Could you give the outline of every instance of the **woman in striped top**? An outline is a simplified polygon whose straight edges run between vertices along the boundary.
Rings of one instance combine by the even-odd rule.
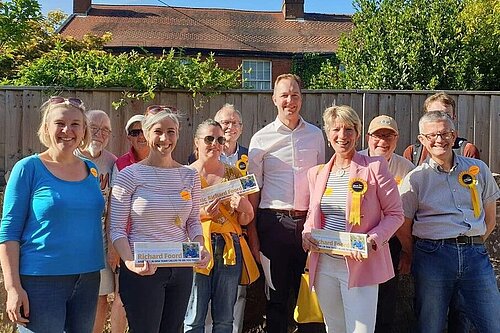
[[[242,236],[241,225],[245,225],[252,221],[254,215],[252,206],[246,196],[241,196],[235,193],[229,199],[221,200],[217,199],[200,210],[206,247],[212,254],[212,259],[206,268],[197,268],[194,278],[192,290],[184,325],[184,332],[205,332],[204,328],[208,305],[210,300],[214,332],[229,333],[233,332],[233,310],[236,299],[238,283],[249,284],[258,278],[259,272],[246,241]],[[199,172],[202,188],[241,177],[241,172],[235,167],[222,163],[220,158],[225,142],[224,133],[220,124],[210,118],[198,126],[194,140],[198,159],[191,166]]]
[[[176,332],[181,329],[191,289],[193,269],[184,267],[166,267],[158,268],[146,261],[137,267],[134,263],[134,242],[151,242],[168,241],[181,242],[189,240],[203,244],[203,238],[199,215],[200,181],[196,171],[173,160],[172,152],[176,145],[179,134],[179,122],[176,114],[172,113],[170,109],[159,106],[148,111],[142,125],[145,137],[151,150],[147,158],[122,170],[118,175],[113,186],[110,211],[110,236],[114,246],[121,258],[121,269],[119,277],[119,291],[123,301],[131,331],[136,332]],[[202,259],[198,266],[205,267],[210,257],[207,251],[201,250]],[[130,217],[130,227],[126,227]]]
[[[375,325],[378,284],[389,280],[394,274],[388,244],[390,238],[403,223],[403,215],[401,201],[395,180],[389,172],[386,160],[380,157],[371,157],[358,154],[355,150],[362,128],[361,122],[356,112],[348,106],[334,106],[325,110],[323,117],[326,135],[335,153],[327,165],[312,167],[308,173],[310,192],[309,212],[304,226],[303,237],[303,249],[312,251],[309,263],[310,279],[316,290],[323,313],[328,332],[340,333],[345,332],[365,333],[374,331]],[[310,236],[312,228],[367,234],[368,258],[363,257],[359,251],[353,251],[345,256],[332,255],[318,252],[317,241]]]

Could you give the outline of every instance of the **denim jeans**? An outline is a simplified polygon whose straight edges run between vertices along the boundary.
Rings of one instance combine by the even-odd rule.
[[[486,249],[484,245],[463,245],[451,244],[438,241],[418,239],[415,244],[412,271],[415,278],[416,309],[417,323],[417,332],[426,333],[441,333],[445,327],[448,308],[453,298],[460,297],[464,300],[462,306],[467,318],[471,321],[478,331],[482,333],[491,332],[500,332],[500,294],[497,286],[493,269]]]
[[[242,264],[242,257],[239,239],[237,235],[232,235],[236,256],[236,265],[224,265],[223,252],[225,244],[223,237],[219,234],[211,234],[214,265],[209,275],[195,273],[191,294],[184,322],[184,332],[188,332],[203,333],[209,300],[211,300],[211,313],[213,321],[213,326],[212,331],[215,333],[231,333],[233,329],[233,310],[236,299],[238,286],[241,278]]]
[[[29,322],[26,327],[18,326],[19,332],[54,333],[64,332],[71,333],[85,333],[92,332],[95,317],[100,279],[100,273],[98,271],[89,273],[71,275],[55,276],[35,276],[21,275],[21,283],[28,295],[30,311],[29,318]]]

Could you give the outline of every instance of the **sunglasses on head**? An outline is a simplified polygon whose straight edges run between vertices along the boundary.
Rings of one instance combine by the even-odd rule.
[[[141,134],[143,134],[143,133],[142,129],[133,129],[128,131],[128,135],[133,137],[137,137]]]
[[[148,106],[145,113],[146,117],[148,115],[154,115],[159,113],[163,111],[167,111],[170,110],[170,112],[175,113],[177,113],[178,109],[172,106],[162,105],[150,105],[152,106]]]
[[[226,141],[226,138],[222,136],[216,137],[209,135],[203,138],[205,144],[208,145],[212,145],[216,139],[217,141],[217,143],[221,144],[219,145],[224,145]]]
[[[60,96],[54,96],[50,97],[49,102],[51,104],[62,104],[71,105],[75,107],[83,110],[83,101],[78,98],[74,98],[74,97],[67,98]]]

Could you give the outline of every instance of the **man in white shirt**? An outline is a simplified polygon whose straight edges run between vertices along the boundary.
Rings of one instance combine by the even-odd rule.
[[[251,140],[249,150],[249,172],[255,175],[261,191],[249,197],[256,212],[256,230],[250,226],[248,231],[253,255],[260,261],[259,252],[270,261],[270,276],[266,276],[266,288],[268,299],[266,310],[266,326],[268,332],[279,333],[286,333],[288,326],[288,299],[291,289],[297,295],[300,283],[300,278],[305,266],[306,255],[301,244],[301,235],[309,203],[309,193],[307,177],[307,170],[314,165],[324,163],[325,155],[325,146],[322,130],[305,121],[300,115],[302,100],[299,77],[292,74],[282,74],[275,80],[273,100],[278,112],[277,117],[274,121],[255,133]],[[303,332],[304,326],[299,324],[299,332]]]

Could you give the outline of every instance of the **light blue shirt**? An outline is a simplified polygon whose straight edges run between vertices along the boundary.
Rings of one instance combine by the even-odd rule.
[[[484,235],[486,231],[484,205],[500,197],[499,189],[487,165],[480,160],[461,156],[454,154],[454,164],[449,172],[444,171],[432,158],[428,158],[424,163],[417,167],[405,177],[400,188],[405,217],[413,219],[414,221],[412,234],[417,237],[428,239],[436,239],[455,238],[460,235],[475,236]],[[481,211],[478,217],[474,216],[470,189],[460,184],[459,179],[461,173],[468,170],[472,166],[479,166],[479,173],[475,176],[477,180],[477,190]]]

